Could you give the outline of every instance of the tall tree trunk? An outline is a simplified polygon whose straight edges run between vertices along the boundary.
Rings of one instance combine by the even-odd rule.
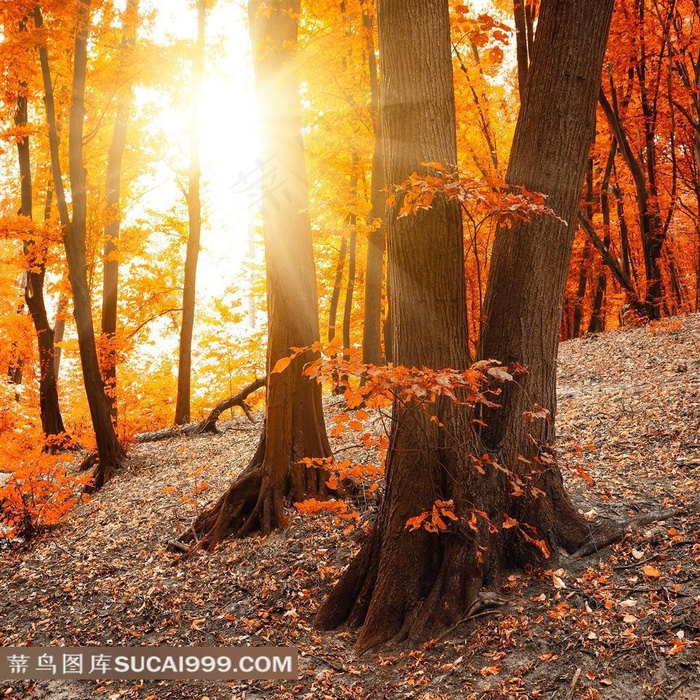
[[[350,336],[351,332],[353,301],[356,270],[357,246],[357,238],[356,217],[352,214],[349,218],[351,229],[349,239],[348,268],[348,279],[345,298],[343,321],[343,347],[348,348],[352,345]]]
[[[487,426],[471,445],[464,444],[472,416],[462,406],[438,401],[433,408],[444,429],[438,427],[427,412],[396,404],[387,463],[386,494],[373,530],[317,615],[317,626],[330,629],[343,622],[364,626],[356,643],[359,653],[391,639],[423,639],[462,617],[484,583],[497,582],[506,565],[539,559],[539,552],[501,526],[504,512],[537,528],[552,550],[559,544],[572,552],[584,541],[589,529],[564,492],[560,474],[549,455],[554,423],[524,423],[523,414],[534,401],[555,411],[555,369],[559,326],[574,228],[550,217],[498,229],[486,295],[482,355],[530,366],[530,371],[501,394],[499,410],[484,411]],[[559,215],[574,223],[589,148],[592,143],[595,105],[613,0],[598,3],[593,11],[588,0],[543,0],[524,104],[518,119],[507,180],[550,195],[549,203]],[[382,92],[388,181],[403,181],[421,160],[455,161],[455,140],[448,9],[447,0],[379,0],[379,29],[383,71]],[[458,210],[442,201],[420,216],[389,220],[389,273],[397,359],[400,364],[464,369],[467,355],[462,236]],[[407,519],[432,508],[435,499],[452,499],[460,521],[447,536],[405,530]],[[502,471],[487,467],[482,475],[468,458],[483,455],[482,443],[497,462],[528,480],[541,491],[515,495]],[[497,532],[481,523],[471,532],[466,523],[477,510],[487,513]]]
[[[53,343],[54,369],[54,373],[57,379],[59,375],[62,352],[60,344],[63,340],[65,331],[65,316],[68,305],[68,298],[65,292],[61,290],[58,301],[56,311],[56,317],[54,323],[54,338]]]
[[[108,222],[104,231],[104,265],[101,330],[105,337],[107,346],[102,358],[102,367],[113,419],[116,424],[117,416],[116,394],[117,370],[116,335],[119,269],[118,248],[121,221],[120,198],[122,162],[127,140],[127,133],[129,113],[133,96],[130,84],[118,103],[113,135],[108,155],[106,179],[106,198]],[[138,0],[129,0],[123,19],[121,50],[121,61],[125,64],[134,48],[138,9]]]
[[[54,334],[48,320],[44,299],[43,288],[45,273],[45,247],[40,245],[35,241],[25,240],[23,245],[24,253],[27,258],[27,278],[24,290],[25,301],[34,325],[37,338],[39,361],[39,393],[42,428],[45,437],[54,438],[66,433],[60,410],[53,356],[53,348]],[[33,218],[33,193],[29,135],[25,134],[16,141],[21,182],[20,186],[21,200],[20,215],[29,218]],[[21,129],[26,129],[28,125],[28,99],[26,93],[27,83],[21,83],[14,123]],[[51,206],[51,188],[48,187],[45,211],[45,219],[49,218]],[[20,31],[27,31],[27,18],[20,23]]]
[[[268,369],[273,370],[279,359],[289,356],[291,347],[307,347],[319,339],[318,308],[304,149],[301,137],[301,103],[298,80],[294,70],[300,0],[276,0],[272,3],[249,0],[249,14],[261,127],[261,159],[276,164],[277,181],[285,182],[286,197],[272,200],[266,188],[274,184],[263,181],[263,223],[265,242],[268,306]],[[193,531],[200,540],[198,546],[212,546],[228,535],[244,536],[255,531],[268,533],[284,524],[283,510],[288,498],[297,501],[325,495],[327,475],[323,470],[308,468],[299,462],[302,457],[325,458],[331,454],[324,423],[320,386],[302,375],[303,366],[314,358],[310,351],[299,356],[282,372],[268,372],[267,393],[267,414],[263,436],[250,464],[213,507],[199,517],[191,530],[182,536],[182,541],[193,541]]]
[[[410,611],[433,578],[430,570],[439,565],[441,549],[427,532],[407,534],[405,527],[407,519],[430,507],[434,500],[442,496],[458,473],[461,454],[454,446],[444,447],[441,433],[429,412],[396,402],[387,463],[386,497],[373,532],[318,614],[317,626],[331,629],[346,620],[355,625],[366,623],[357,645],[361,651],[397,635],[405,636],[410,630]],[[456,136],[448,7],[446,0],[380,0],[378,4],[379,42],[382,59],[381,116],[387,182],[401,183],[424,162],[456,163]],[[400,365],[467,368],[466,301],[462,226],[459,205],[438,200],[433,209],[416,217],[396,218],[396,211],[388,211],[387,230],[389,245],[389,301],[396,362]],[[453,404],[441,401],[433,409],[448,433],[466,434],[466,418]]]
[[[574,307],[572,333],[572,337],[577,338],[581,333],[587,284],[592,262],[593,253],[590,241],[587,238],[584,242],[584,247],[579,276],[577,294]],[[586,174],[586,192],[585,196],[586,206],[586,214],[588,221],[592,221],[593,217],[593,159],[589,158]]]
[[[70,220],[61,174],[58,143],[58,135],[47,52],[44,46],[39,49],[45,95],[49,134],[53,180],[59,214],[64,230],[64,243],[73,297],[73,303],[84,383],[97,445],[98,463],[94,476],[93,488],[99,488],[108,481],[120,466],[125,454],[118,440],[111,419],[110,407],[101,375],[96,347],[89,291],[87,280],[86,242],[87,196],[82,142],[83,136],[85,82],[87,65],[87,41],[89,28],[90,0],[80,0],[76,27],[71,108],[69,128],[69,176],[72,198],[73,216]],[[43,24],[40,9],[35,7],[35,23],[39,29]]]
[[[66,436],[59,403],[54,347],[55,334],[49,322],[44,299],[43,288],[45,273],[45,261],[43,258],[30,265],[32,269],[28,274],[28,279],[25,295],[26,303],[33,321],[37,337],[39,353],[39,386],[40,410],[43,432],[47,437]],[[53,189],[49,185],[47,189],[44,216],[45,221],[50,219]],[[49,449],[54,449],[53,441],[50,441]]]
[[[188,423],[190,419],[191,383],[191,350],[194,322],[197,266],[200,246],[201,216],[200,181],[201,177],[200,156],[200,99],[203,80],[204,66],[206,1],[197,0],[198,29],[193,68],[193,112],[191,128],[190,159],[188,191],[187,199],[189,228],[186,252],[184,279],[182,323],[180,336],[178,370],[177,393],[174,422],[178,425]]]
[[[328,339],[329,343],[335,337],[337,330],[337,315],[340,298],[343,274],[347,252],[347,246],[348,242],[347,237],[343,235],[339,252],[333,289],[329,308]]]
[[[609,250],[611,240],[610,231],[610,208],[609,195],[610,179],[617,149],[617,142],[613,138],[601,183],[601,189],[600,198],[604,232],[603,245]],[[587,333],[599,333],[605,331],[605,300],[607,284],[607,273],[603,266],[598,274],[594,296],[592,313]]]
[[[386,243],[386,234],[384,224],[386,196],[384,190],[386,184],[384,172],[383,141],[381,134],[381,121],[379,111],[379,81],[373,36],[374,26],[369,10],[366,6],[363,11],[363,25],[367,34],[366,52],[367,50],[371,95],[371,112],[375,135],[371,180],[371,202],[370,225],[374,226],[368,236],[367,257],[365,279],[365,299],[363,325],[363,363],[380,365],[383,360],[381,337],[382,296],[384,277],[384,262]]]
[[[616,96],[613,84],[611,102],[601,89],[599,100],[624,159],[632,175],[636,191],[645,267],[647,289],[645,296],[646,315],[651,319],[660,319],[664,294],[660,263],[665,241],[665,235],[656,199],[650,193],[646,176],[642,166],[632,150],[618,112]]]

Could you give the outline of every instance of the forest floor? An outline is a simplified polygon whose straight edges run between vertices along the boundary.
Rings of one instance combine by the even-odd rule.
[[[0,698],[208,699],[457,699],[602,698],[609,700],[651,698],[700,699],[700,314],[646,326],[563,343],[560,354],[559,455],[568,488],[586,517],[622,518],[666,508],[680,508],[682,515],[638,529],[616,545],[579,561],[563,558],[551,569],[511,572],[501,588],[506,604],[456,627],[443,638],[418,649],[386,649],[377,655],[355,656],[353,629],[321,634],[313,629],[313,614],[358,546],[333,515],[291,515],[287,529],[270,537],[227,542],[211,554],[201,553],[183,562],[166,543],[189,526],[195,513],[221,492],[252,455],[260,428],[241,418],[225,422],[225,434],[133,446],[129,467],[94,498],[74,511],[63,524],[23,550],[0,553],[0,645],[48,645],[297,646],[301,671],[296,681],[219,682],[53,681],[0,683]],[[353,459],[368,459],[347,434],[333,445]],[[371,517],[372,502],[357,504],[363,519]],[[343,400],[327,401],[329,423]]]

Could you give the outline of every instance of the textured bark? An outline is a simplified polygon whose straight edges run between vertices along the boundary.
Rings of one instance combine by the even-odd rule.
[[[341,246],[338,255],[338,261],[336,267],[336,272],[329,310],[328,341],[330,342],[335,337],[337,330],[337,315],[340,298],[343,274],[347,252],[347,237],[343,236],[341,240]]]
[[[263,224],[265,240],[268,311],[268,368],[273,369],[278,360],[289,355],[291,347],[306,347],[319,339],[318,308],[311,229],[308,213],[308,189],[301,129],[301,104],[298,79],[293,71],[300,0],[277,0],[266,3],[250,0],[249,11],[261,129],[261,159],[274,164],[276,179],[263,182]],[[324,458],[331,454],[324,423],[320,386],[302,375],[303,366],[314,358],[307,351],[293,361],[284,371],[267,374],[267,414],[263,436],[253,460],[215,505],[199,517],[192,528],[180,538],[186,542],[198,541],[195,547],[212,546],[228,535],[243,536],[256,531],[268,533],[284,524],[283,510],[288,500],[298,501],[326,494],[327,474],[321,470],[308,468],[298,461],[303,457]],[[266,188],[284,182],[285,196],[276,200]]]
[[[133,93],[129,84],[124,95],[118,102],[112,140],[108,155],[106,178],[106,201],[109,220],[104,230],[104,266],[101,329],[107,340],[107,349],[102,358],[103,371],[113,420],[117,419],[116,393],[117,375],[117,360],[114,345],[116,337],[119,270],[118,247],[121,221],[120,198],[122,162],[127,140],[128,122]],[[127,62],[134,46],[137,23],[138,0],[128,0],[123,22],[123,35],[121,45],[121,62]]]
[[[554,552],[555,544],[575,552],[589,531],[564,491],[559,470],[547,460],[554,424],[525,424],[523,414],[534,401],[555,411],[555,367],[558,333],[573,231],[555,219],[540,219],[497,231],[486,297],[486,320],[483,337],[483,355],[530,366],[530,372],[519,380],[526,388],[508,387],[501,396],[501,409],[483,412],[488,425],[477,438],[470,431],[471,414],[459,405],[438,401],[433,408],[443,428],[431,421],[429,412],[396,404],[387,461],[386,492],[375,527],[317,615],[317,626],[330,629],[345,621],[363,626],[356,647],[361,652],[392,639],[423,639],[459,620],[484,585],[497,581],[506,565],[538,560],[539,552],[499,526],[505,513],[537,528]],[[592,140],[596,98],[613,0],[598,3],[594,13],[586,0],[543,0],[524,104],[516,128],[508,181],[550,194],[549,204],[562,216],[575,221],[588,150]],[[421,161],[454,162],[456,155],[448,9],[447,0],[379,0],[379,31],[383,70],[382,107],[388,182],[402,182]],[[459,209],[442,201],[420,216],[388,220],[390,297],[397,363],[404,365],[465,368],[467,356],[462,234]],[[436,498],[454,500],[455,512],[464,519],[447,536],[405,530],[407,519],[431,508]],[[482,475],[470,466],[470,453],[479,457],[485,448],[498,463],[531,478],[544,495],[515,498],[503,473],[491,468]],[[499,531],[480,525],[474,534],[464,524],[475,508],[487,512]]]
[[[69,129],[69,176],[72,200],[73,216],[70,220],[60,169],[58,137],[48,56],[44,46],[39,49],[45,95],[54,188],[61,222],[64,228],[64,243],[73,297],[73,307],[77,330],[83,378],[97,445],[98,463],[94,475],[93,488],[100,488],[118,470],[125,455],[112,424],[110,408],[100,370],[96,347],[87,276],[86,253],[86,240],[87,198],[82,142],[83,134],[85,80],[87,64],[87,46],[90,6],[89,0],[80,0],[76,27],[72,93]],[[43,24],[38,6],[35,10],[35,22],[38,28]]]
[[[610,179],[617,149],[617,142],[613,138],[601,183],[601,191],[600,198],[604,232],[603,245],[609,249],[611,240],[610,231],[610,212],[609,191]],[[587,333],[598,333],[605,331],[605,300],[607,285],[607,275],[604,267],[598,274],[594,296],[593,309]]]
[[[369,12],[365,9],[363,13],[363,24],[367,33],[367,50],[371,95],[371,111],[375,135],[371,182],[371,210],[369,223],[376,227],[368,234],[368,240],[365,282],[365,299],[363,323],[363,363],[379,365],[383,362],[381,336],[382,297],[384,278],[384,264],[386,244],[386,235],[384,224],[386,204],[383,144],[379,111],[379,81],[373,36],[374,28]]]
[[[39,389],[40,411],[43,432],[46,437],[55,437],[66,433],[60,410],[53,354],[54,334],[48,320],[43,293],[45,273],[45,248],[32,241],[25,241],[23,245],[28,267],[24,297],[36,332],[39,358]],[[20,215],[31,219],[33,215],[33,195],[29,136],[25,135],[17,141],[18,158],[21,182],[20,186],[21,198]],[[19,127],[26,127],[28,120],[28,102],[26,94],[20,94],[18,98],[15,124]],[[45,209],[45,219],[50,215],[51,203],[51,191],[49,187]],[[20,25],[21,31],[26,31],[26,19]],[[23,93],[27,84],[21,84],[20,89]]]
[[[524,422],[523,413],[536,403],[556,414],[556,364],[559,328],[567,273],[579,207],[579,198],[591,144],[595,134],[595,110],[613,0],[604,0],[593,7],[584,0],[548,0],[542,3],[525,100],[518,119],[506,181],[548,194],[548,204],[568,225],[548,216],[498,230],[494,244],[485,305],[486,321],[482,337],[481,357],[494,357],[509,365],[516,362],[530,370],[516,385],[508,384],[499,399],[500,409],[484,411],[486,426],[481,433],[482,442],[507,466],[519,465],[519,457],[533,460],[554,441],[554,421]],[[544,469],[538,479],[540,487],[551,495],[534,503],[518,502],[524,521],[538,526],[543,533],[556,533],[554,538],[568,550],[587,529],[563,490],[557,468]]]
[[[191,350],[194,322],[197,266],[200,246],[201,216],[200,181],[201,177],[200,156],[200,98],[204,75],[204,54],[206,6],[205,0],[198,0],[197,5],[198,27],[193,69],[193,111],[190,135],[190,159],[187,200],[189,224],[184,275],[182,322],[180,335],[178,369],[177,392],[174,423],[178,425],[186,424],[190,419],[191,377]]]
[[[646,315],[652,319],[660,319],[664,294],[660,265],[666,237],[659,212],[657,200],[651,193],[648,181],[648,177],[629,143],[617,109],[615,91],[612,87],[612,101],[608,100],[601,88],[599,100],[620,149],[621,154],[631,173],[635,186],[643,248],[647,289],[645,297]]]
[[[426,620],[415,615],[417,602],[429,593],[441,564],[445,561],[443,547],[427,532],[407,533],[405,520],[431,507],[433,500],[450,495],[466,455],[459,445],[445,442],[444,434],[431,419],[431,413],[396,403],[387,466],[386,495],[373,532],[318,614],[317,626],[330,629],[345,621],[365,625],[356,646],[361,651],[394,637],[403,638],[423,628]],[[418,0],[380,1],[378,5],[380,50],[382,58],[381,112],[387,182],[403,182],[423,161],[456,162],[456,136],[447,2]],[[417,217],[396,218],[396,212],[389,212],[387,227],[389,246],[389,294],[395,361],[401,365],[467,368],[466,304],[461,218],[459,204],[439,201],[432,210]],[[465,435],[468,417],[453,404],[441,401],[433,408],[449,435]]]
[[[590,241],[587,239],[584,243],[584,247],[580,271],[579,272],[579,282],[574,307],[571,337],[578,337],[581,333],[586,292],[587,283],[592,264],[592,251]],[[586,179],[585,208],[587,220],[592,222],[593,214],[593,159],[589,158],[586,174]]]

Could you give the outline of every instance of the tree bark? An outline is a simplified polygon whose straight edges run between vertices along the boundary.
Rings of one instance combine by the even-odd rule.
[[[345,259],[347,254],[347,237],[343,235],[339,252],[333,289],[329,308],[328,339],[329,343],[335,337],[337,330],[337,315],[340,298]]]
[[[89,291],[87,280],[86,243],[87,195],[82,143],[84,115],[84,102],[90,5],[89,0],[79,0],[75,42],[72,94],[69,129],[69,176],[72,198],[73,216],[70,220],[61,174],[58,143],[58,135],[47,52],[45,46],[39,48],[49,132],[53,181],[60,218],[64,229],[64,243],[68,265],[84,383],[97,444],[98,462],[92,487],[97,490],[109,480],[120,466],[126,454],[118,441],[111,419],[111,412],[100,370],[96,347]],[[43,23],[39,8],[35,7],[35,23],[39,29]]]
[[[193,68],[193,111],[190,138],[190,162],[187,200],[189,229],[187,242],[184,277],[182,323],[180,336],[176,406],[174,422],[177,426],[187,423],[190,419],[191,381],[191,350],[194,322],[197,266],[200,245],[201,219],[200,181],[201,177],[200,154],[200,100],[204,71],[206,0],[197,0],[198,29]]]
[[[660,266],[660,262],[665,242],[665,237],[656,199],[651,196],[644,170],[631,147],[616,108],[616,97],[613,90],[611,103],[601,88],[599,100],[635,184],[644,257],[647,288],[645,298],[646,314],[649,318],[658,320],[661,316],[661,307],[664,295]]]
[[[289,499],[297,501],[325,495],[327,475],[323,470],[307,468],[300,460],[305,457],[324,458],[331,454],[324,423],[320,386],[302,375],[302,368],[314,357],[310,351],[300,355],[283,372],[270,372],[281,358],[289,356],[291,347],[307,347],[319,339],[318,306],[311,229],[308,211],[308,192],[304,150],[301,134],[301,103],[298,80],[294,71],[300,0],[276,0],[272,3],[249,0],[249,14],[261,127],[261,159],[274,164],[276,180],[263,182],[263,223],[265,242],[268,310],[268,349],[267,414],[263,435],[252,461],[215,505],[196,520],[192,529],[180,538],[185,542],[197,541],[194,547],[214,546],[229,534],[244,536],[256,531],[268,533],[284,524],[284,506]],[[275,200],[270,189],[276,181],[284,183],[285,196]]]
[[[356,646],[362,651],[395,636],[403,638],[412,632],[412,609],[428,590],[440,563],[442,548],[427,532],[406,533],[406,520],[430,507],[434,500],[445,495],[459,472],[460,450],[454,445],[445,446],[442,434],[428,412],[396,402],[388,455],[386,496],[373,532],[319,612],[317,626],[331,629],[346,620],[355,625],[366,624]],[[378,4],[379,42],[382,59],[381,112],[387,182],[402,182],[424,162],[456,163],[456,136],[448,7],[442,0],[381,0]],[[388,211],[389,271],[388,287],[395,360],[400,365],[467,368],[466,300],[461,212],[457,202],[438,201],[433,209],[417,217],[396,218],[396,211]],[[440,401],[433,411],[448,433],[466,434],[467,419],[453,404]]]
[[[431,421],[430,412],[396,404],[387,461],[386,492],[375,527],[317,615],[317,626],[330,629],[345,621],[363,627],[356,644],[359,653],[390,640],[425,639],[460,619],[483,585],[497,581],[507,565],[539,560],[541,554],[501,525],[504,512],[536,528],[553,552],[555,544],[575,552],[589,531],[563,489],[561,476],[551,457],[553,422],[525,423],[523,415],[535,401],[555,413],[555,367],[559,326],[574,228],[549,217],[498,229],[486,294],[482,355],[529,366],[531,371],[503,391],[498,409],[481,411],[487,424],[478,437],[470,434],[471,414],[462,406],[438,401],[433,409],[443,428]],[[507,181],[549,194],[549,204],[561,217],[575,221],[588,151],[593,138],[595,105],[613,0],[598,3],[593,11],[587,0],[543,0],[525,99],[518,119]],[[448,8],[447,0],[379,0],[379,31],[383,70],[382,105],[388,182],[401,182],[423,161],[453,162],[456,154]],[[397,364],[465,369],[467,356],[462,234],[459,209],[442,200],[420,216],[388,219],[389,277]],[[453,500],[460,521],[448,535],[405,530],[407,519],[431,508],[437,498]],[[485,450],[495,460],[541,491],[515,495],[502,471],[487,467],[483,474],[471,466],[470,455],[479,458]],[[478,509],[487,513],[496,531],[481,522],[473,533],[465,523]]]
[[[371,182],[371,210],[369,223],[374,227],[368,236],[368,242],[365,281],[365,299],[363,323],[363,362],[367,364],[381,365],[383,361],[381,337],[382,296],[384,277],[384,265],[386,242],[386,234],[384,226],[386,195],[384,191],[386,184],[384,172],[383,141],[381,134],[381,121],[379,113],[379,81],[374,41],[374,24],[366,6],[363,11],[363,25],[367,34],[367,50],[371,95],[371,112],[375,135]]]
[[[581,265],[579,272],[579,279],[577,293],[574,305],[574,309],[572,327],[572,337],[575,338],[581,334],[587,284],[590,271],[592,264],[592,252],[591,245],[589,240],[585,240]],[[588,220],[592,222],[593,214],[593,159],[589,158],[586,174],[586,193],[585,197],[586,205],[586,215]]]
[[[43,434],[49,439],[66,434],[60,410],[53,354],[54,333],[49,323],[44,300],[43,289],[45,274],[45,248],[37,243],[25,239],[23,246],[28,268],[24,297],[36,332],[39,358],[39,392],[40,412]],[[20,186],[21,196],[20,215],[33,219],[33,194],[29,136],[25,135],[17,141],[17,149],[21,182]],[[25,91],[27,86],[24,82],[20,87],[14,124],[21,128],[26,128],[28,123],[28,99]],[[48,188],[45,210],[45,218],[49,218],[51,205],[51,189]],[[26,31],[26,19],[21,22],[20,31]],[[49,449],[53,449],[54,445],[49,445]]]
[[[609,249],[611,240],[610,231],[611,222],[610,217],[609,188],[611,175],[617,148],[617,141],[613,138],[610,148],[601,184],[600,198],[604,232],[603,245]],[[607,283],[607,274],[603,266],[598,275],[594,296],[592,313],[587,333],[599,333],[605,330],[606,313],[605,302]]]
[[[112,139],[108,156],[106,178],[106,198],[108,222],[104,231],[104,265],[101,330],[105,337],[107,346],[102,358],[102,367],[113,420],[117,420],[116,390],[117,380],[117,358],[116,347],[117,313],[119,270],[118,245],[121,221],[120,198],[122,162],[127,140],[127,133],[129,113],[133,95],[130,83],[126,89],[126,94],[119,99]],[[126,62],[134,46],[137,23],[138,0],[129,0],[123,21],[123,35],[121,44],[122,62]]]

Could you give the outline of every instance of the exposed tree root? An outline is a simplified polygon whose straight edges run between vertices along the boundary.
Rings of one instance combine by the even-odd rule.
[[[543,473],[536,485],[545,493],[538,498],[504,496],[509,490],[495,478],[484,477],[488,483],[481,491],[490,505],[480,504],[498,531],[479,521],[477,533],[463,523],[455,524],[451,531],[438,535],[422,531],[408,532],[400,518],[396,519],[389,508],[382,506],[377,524],[368,536],[359,552],[319,610],[315,623],[319,629],[333,629],[344,623],[362,628],[356,643],[357,653],[364,653],[386,643],[419,642],[426,641],[463,622],[491,593],[488,589],[497,586],[502,572],[528,562],[542,564],[545,560],[544,552],[515,529],[499,528],[504,511],[520,519],[521,524],[536,528],[537,535],[556,558],[559,547],[571,552],[578,550],[590,535],[587,522],[575,509],[564,491],[558,471],[552,469],[551,474]],[[456,512],[466,513],[471,508],[465,503],[460,506],[458,492],[455,496]]]
[[[574,553],[571,558],[578,559],[587,556],[621,540],[627,534],[634,531],[640,527],[656,521],[661,521],[679,515],[682,511],[675,509],[656,511],[646,514],[639,515],[622,521],[604,520],[596,527],[590,535]]]
[[[178,543],[189,545],[187,557],[201,549],[212,549],[228,537],[245,537],[257,532],[267,535],[285,524],[284,507],[289,500],[302,500],[307,497],[328,495],[326,484],[328,473],[319,469],[310,469],[301,464],[290,464],[285,476],[279,483],[274,477],[276,471],[265,466],[265,440],[263,436],[251,461],[247,467],[213,506],[198,516],[190,528],[177,539]]]
[[[262,377],[249,384],[237,394],[219,402],[205,419],[200,422],[138,434],[135,437],[139,443],[153,442],[178,437],[192,437],[206,433],[216,434],[220,432],[217,427],[217,422],[223,412],[235,406],[241,407],[248,419],[254,423],[250,409],[245,401],[250,394],[265,386],[266,377]]]

